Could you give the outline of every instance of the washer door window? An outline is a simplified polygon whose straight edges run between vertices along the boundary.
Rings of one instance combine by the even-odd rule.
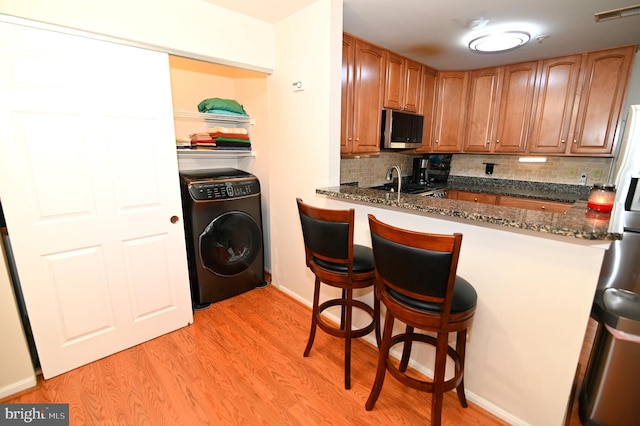
[[[204,268],[215,274],[223,276],[231,276],[240,274],[250,267],[260,252],[262,242],[260,228],[251,216],[243,212],[233,211],[217,217],[208,225],[200,236],[199,241],[201,261]]]

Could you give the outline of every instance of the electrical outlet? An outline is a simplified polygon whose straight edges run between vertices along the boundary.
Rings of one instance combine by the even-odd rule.
[[[600,180],[602,177],[602,171],[600,170],[595,170],[592,176],[594,180]]]
[[[577,168],[573,167],[567,170],[567,177],[569,178],[573,178],[577,177]]]
[[[581,174],[580,181],[580,185],[585,185],[586,183],[587,177],[586,173],[582,173],[584,174]]]

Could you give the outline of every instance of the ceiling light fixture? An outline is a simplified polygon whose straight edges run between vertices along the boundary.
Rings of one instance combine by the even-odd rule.
[[[527,43],[530,39],[530,34],[523,31],[500,31],[478,37],[470,41],[468,45],[470,50],[482,53],[490,53],[507,51],[514,49]]]

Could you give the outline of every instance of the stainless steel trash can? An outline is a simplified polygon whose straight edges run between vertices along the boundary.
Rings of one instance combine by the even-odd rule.
[[[599,323],[584,379],[579,401],[579,414],[582,424],[592,426],[635,426],[640,424],[640,295],[627,290],[615,288],[608,288],[598,291],[594,300],[593,316]]]

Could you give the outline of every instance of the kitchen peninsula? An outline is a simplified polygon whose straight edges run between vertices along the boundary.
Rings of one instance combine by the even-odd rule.
[[[468,399],[501,416],[511,424],[562,425],[566,415],[602,258],[611,241],[620,236],[607,232],[608,221],[587,214],[586,199],[575,198],[566,213],[555,213],[407,194],[400,194],[348,185],[315,190],[329,208],[341,209],[353,207],[356,212],[356,243],[370,244],[367,215],[372,214],[391,225],[423,232],[444,233],[461,232],[464,238],[457,272],[472,283],[478,293],[478,310],[468,339],[465,383]],[[431,353],[425,350],[411,360],[415,367],[430,375]]]
[[[446,198],[431,197],[422,195],[401,194],[399,198],[397,193],[359,187],[354,185],[343,185],[334,188],[318,189],[317,193],[332,197],[418,212],[446,216],[480,222],[479,224],[493,224],[563,236],[589,240],[612,240],[621,238],[621,234],[613,234],[608,231],[609,215],[587,211],[587,192],[575,190],[575,185],[546,184],[545,188],[537,188],[533,185],[520,185],[496,184],[490,180],[491,185],[482,185],[469,179],[451,183],[444,183],[438,186],[444,191],[461,191],[501,196],[529,200],[547,201],[551,203],[560,202],[567,205],[566,211],[557,213],[482,203],[473,203]]]

